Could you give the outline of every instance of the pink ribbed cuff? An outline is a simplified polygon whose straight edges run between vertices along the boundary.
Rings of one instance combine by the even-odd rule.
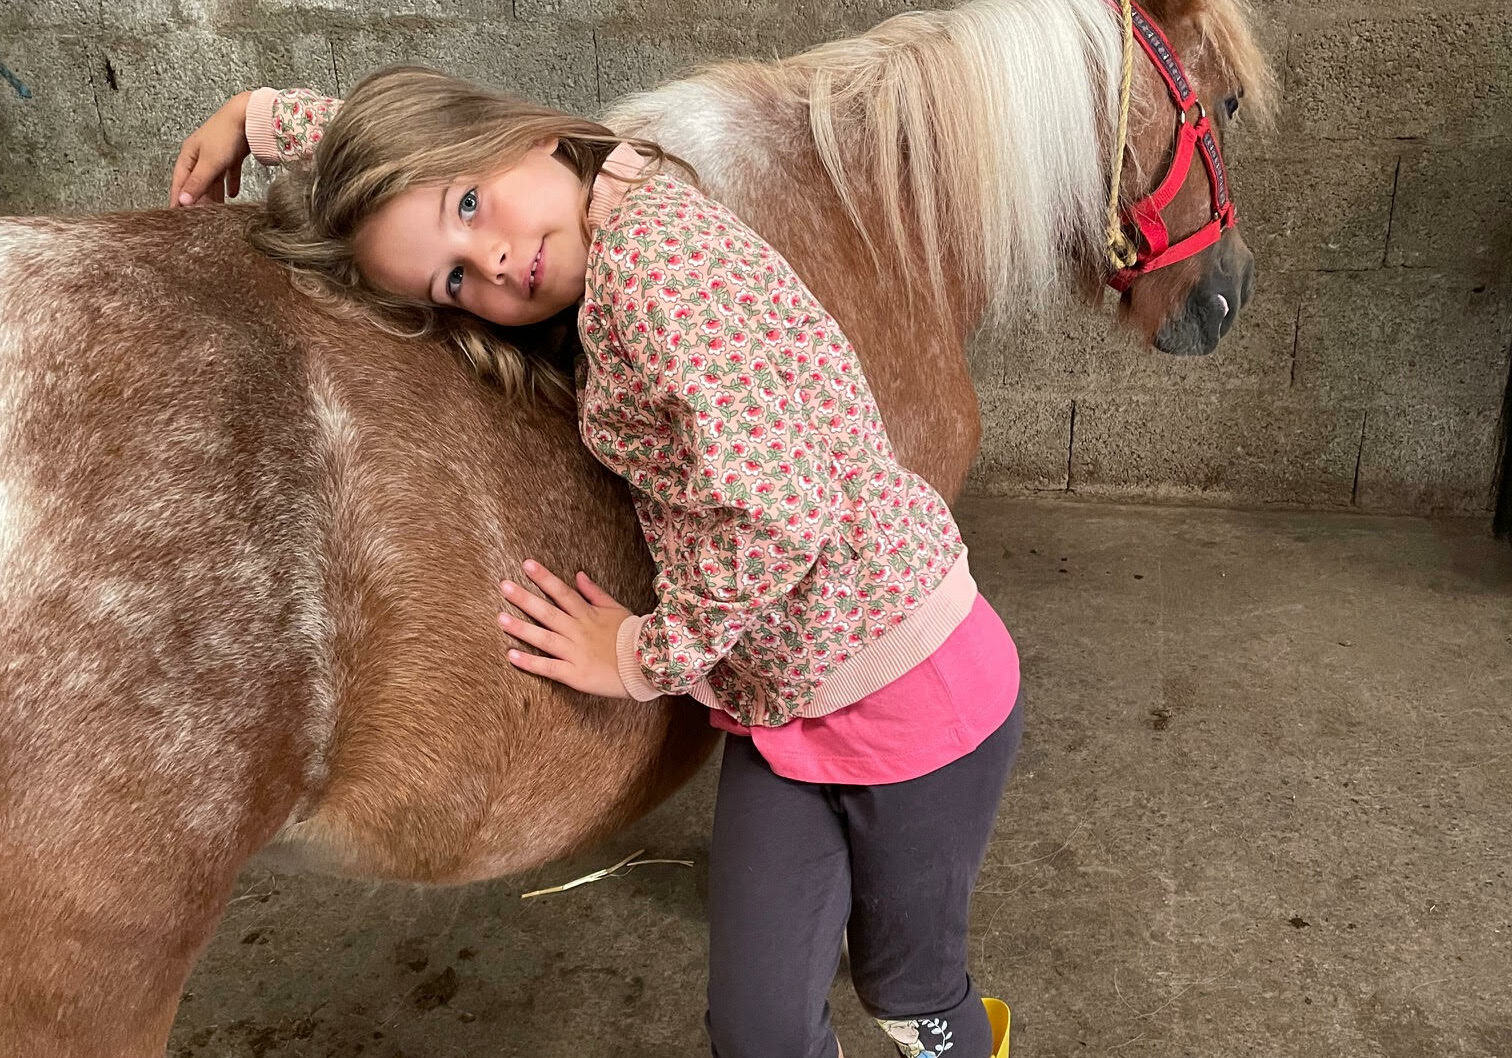
[[[616,659],[618,673],[628,694],[637,701],[649,701],[662,696],[662,692],[649,683],[636,657],[637,643],[640,631],[651,615],[628,616],[619,626],[616,639]]]
[[[272,114],[274,102],[278,94],[278,89],[263,87],[252,92],[247,105],[245,124],[245,135],[254,158],[264,166],[279,166],[282,161],[278,151],[277,140],[272,125]]]

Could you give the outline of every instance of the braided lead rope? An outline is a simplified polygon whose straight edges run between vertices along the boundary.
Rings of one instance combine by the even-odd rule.
[[[1127,140],[1131,90],[1134,42],[1133,37],[1132,0],[1121,0],[1121,12],[1123,39],[1122,70],[1118,124],[1107,218],[1107,256],[1114,269],[1121,270],[1134,267],[1138,260],[1137,249],[1124,233],[1119,210],[1121,177]]]

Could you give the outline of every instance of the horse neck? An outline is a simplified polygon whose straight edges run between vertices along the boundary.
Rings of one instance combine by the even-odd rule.
[[[804,174],[809,159],[817,160],[845,215],[860,234],[880,274],[896,269],[908,290],[927,291],[942,305],[948,291],[965,291],[970,310],[993,318],[1043,304],[1095,255],[1106,207],[1108,146],[1116,105],[1121,46],[1117,20],[1106,0],[980,0],[957,9],[903,13],[862,34],[773,63],[728,62],[615,109],[626,119],[654,122],[658,133],[679,138],[678,148],[730,205],[763,197],[760,183]],[[795,184],[813,209],[813,185]]]

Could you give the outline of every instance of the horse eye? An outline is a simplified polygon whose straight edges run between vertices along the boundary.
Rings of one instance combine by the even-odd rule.
[[[1225,106],[1228,117],[1231,121],[1237,114],[1240,107],[1239,96],[1231,96],[1225,100]]]

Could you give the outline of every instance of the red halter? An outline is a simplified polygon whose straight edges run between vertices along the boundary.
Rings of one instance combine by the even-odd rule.
[[[1236,208],[1230,196],[1228,174],[1207,113],[1170,42],[1137,4],[1132,4],[1132,20],[1135,37],[1164,80],[1179,113],[1175,155],[1162,183],[1147,197],[1122,208],[1124,223],[1139,230],[1136,264],[1113,272],[1107,283],[1122,293],[1139,277],[1192,256],[1213,245],[1236,220]],[[1211,219],[1199,230],[1173,244],[1162,214],[1186,181],[1194,155],[1199,155],[1208,173],[1212,210]],[[1189,119],[1194,106],[1198,114],[1195,122]],[[1110,0],[1115,10],[1119,10],[1118,0]]]

